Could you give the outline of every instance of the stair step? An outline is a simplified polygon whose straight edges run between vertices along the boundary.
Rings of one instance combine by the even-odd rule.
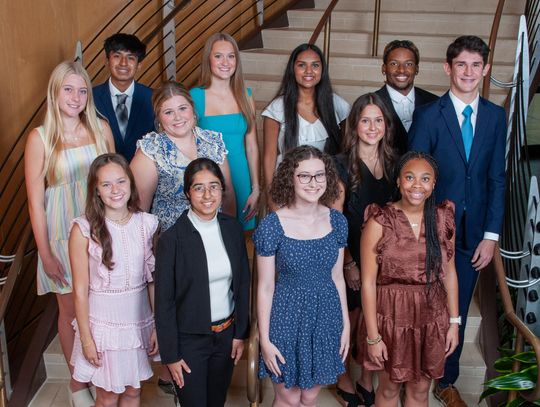
[[[384,79],[381,72],[382,56],[376,57],[338,53],[330,53],[329,70],[332,80],[347,79],[353,78],[357,80],[378,82],[382,85]],[[264,73],[268,75],[283,75],[289,56],[289,52],[284,50],[259,49],[255,50],[242,51],[241,55],[243,71],[245,74]],[[443,69],[444,59],[425,58],[421,59],[419,73],[415,79],[415,84],[423,88],[431,83],[448,84],[448,78]],[[491,73],[498,79],[504,81],[511,81],[514,69],[513,64],[495,62]]]
[[[433,12],[439,11],[446,12],[462,12],[466,10],[471,13],[486,12],[490,12],[494,13],[498,4],[498,0],[484,0],[480,1],[462,0],[403,0],[399,1],[381,1],[381,11],[402,11],[407,13],[428,11]],[[374,0],[340,0],[337,4],[335,10],[358,10],[362,11],[374,9]],[[522,14],[525,9],[525,4],[526,0],[514,0],[505,2],[504,13]],[[320,9],[326,9],[331,0],[315,0],[315,8]]]
[[[421,32],[427,34],[438,34],[442,32],[458,36],[465,32],[473,32],[477,35],[489,35],[493,20],[493,12],[444,12],[422,11],[414,13],[399,11],[388,11],[383,9],[380,18],[380,31],[401,32],[400,38],[407,38],[408,33],[415,32]],[[356,30],[362,28],[371,31],[373,25],[374,13],[372,9],[360,11],[356,9],[339,9],[332,12],[331,25],[332,30]],[[323,14],[325,9],[307,9],[305,10],[290,10],[287,15],[290,27],[314,30]],[[514,37],[517,33],[519,24],[519,14],[504,14],[501,20],[498,36]]]
[[[462,354],[460,358],[460,373],[456,385],[459,390],[465,393],[471,393],[480,394],[483,390],[483,384],[486,380],[486,366],[479,348],[477,344],[465,342],[463,348]]]
[[[330,48],[332,52],[353,53],[360,55],[365,55],[371,52],[371,40],[372,34],[370,30],[358,30],[354,31],[332,30]],[[290,51],[300,44],[307,42],[312,34],[311,30],[296,28],[275,28],[262,30],[263,43],[265,48],[280,49]],[[415,43],[423,57],[440,58],[444,56],[448,45],[455,39],[456,35],[440,34],[436,35],[416,33],[408,33],[407,38]],[[516,41],[515,37],[498,37],[495,55],[496,62],[513,63],[515,57]],[[404,37],[400,32],[381,31],[379,37],[378,54],[382,55],[385,45],[394,39]],[[320,35],[316,43],[319,47],[323,47],[323,35]],[[480,35],[487,43],[488,36]]]

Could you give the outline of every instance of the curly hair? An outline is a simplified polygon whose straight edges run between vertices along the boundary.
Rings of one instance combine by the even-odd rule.
[[[139,206],[139,196],[137,191],[133,174],[126,159],[121,155],[113,153],[107,153],[99,156],[93,161],[90,167],[88,177],[88,191],[86,201],[85,215],[90,226],[91,238],[102,247],[102,262],[110,271],[114,266],[112,259],[112,245],[111,236],[106,225],[105,212],[104,204],[99,195],[97,187],[99,181],[98,177],[98,173],[100,169],[109,164],[115,164],[121,167],[130,181],[130,197],[127,203],[128,210],[132,213],[140,211]]]
[[[393,147],[394,141],[395,128],[392,116],[382,98],[375,93],[368,93],[356,99],[346,120],[346,128],[343,140],[343,153],[347,155],[348,159],[348,171],[350,175],[350,183],[349,187],[350,191],[356,191],[362,182],[360,164],[358,154],[358,146],[360,142],[357,130],[361,116],[365,108],[370,105],[376,105],[381,111],[385,125],[385,134],[378,144],[377,151],[379,161],[382,165],[384,177],[388,180],[392,180],[394,166],[397,159],[397,154]]]
[[[285,155],[283,160],[278,167],[270,189],[270,195],[272,199],[278,206],[283,207],[289,206],[293,204],[295,200],[294,179],[294,173],[300,162],[311,159],[319,159],[324,163],[326,176],[326,190],[320,198],[319,203],[326,206],[330,206],[339,196],[338,177],[334,162],[331,156],[314,147],[306,145],[302,145],[289,150]]]
[[[442,261],[441,249],[437,229],[437,218],[435,200],[435,194],[433,190],[431,194],[425,202],[423,213],[424,221],[426,250],[425,265],[426,278],[428,290],[433,279],[436,283],[440,282],[440,277]],[[427,153],[416,151],[409,151],[402,156],[397,165],[396,172],[396,183],[405,164],[412,160],[416,159],[425,160],[432,168],[434,172],[435,181],[438,176],[438,166],[434,158]],[[398,200],[402,198],[398,190],[397,194]]]

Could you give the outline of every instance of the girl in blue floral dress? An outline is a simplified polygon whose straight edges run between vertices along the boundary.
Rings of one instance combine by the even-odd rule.
[[[259,377],[271,376],[275,393],[274,406],[315,406],[318,393],[322,385],[333,384],[344,371],[344,362],[349,346],[349,323],[343,274],[343,254],[347,239],[347,225],[344,215],[328,207],[338,196],[338,183],[336,170],[330,157],[313,146],[299,146],[288,152],[279,167],[270,190],[273,200],[280,208],[263,219],[254,236],[259,276],[258,289],[258,313],[261,356],[259,367]]]

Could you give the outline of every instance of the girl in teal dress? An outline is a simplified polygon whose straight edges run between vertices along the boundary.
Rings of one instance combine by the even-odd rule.
[[[189,90],[193,99],[198,120],[198,125],[202,128],[222,133],[223,140],[229,153],[228,158],[237,207],[237,217],[243,225],[244,230],[252,230],[255,226],[255,216],[257,212],[260,192],[259,159],[259,152],[256,133],[255,110],[251,89],[246,89],[243,79],[238,47],[235,41],[230,35],[223,33],[216,33],[207,40],[204,48],[201,66],[200,86]]]

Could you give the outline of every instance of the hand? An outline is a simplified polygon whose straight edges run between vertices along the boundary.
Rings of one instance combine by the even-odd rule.
[[[452,354],[454,350],[455,350],[459,343],[459,328],[458,324],[450,324],[450,326],[446,336],[445,349],[445,357],[447,357]]]
[[[347,266],[347,268],[344,268],[344,275],[347,286],[353,290],[357,291],[360,290],[361,283],[360,272],[359,268],[358,268],[357,264]]]
[[[339,351],[342,358],[342,362],[346,362],[345,361],[347,357],[350,345],[350,328],[347,324],[347,326],[345,326],[342,332],[340,342],[340,351]]]
[[[260,193],[259,188],[255,188],[251,193],[246,201],[246,203],[241,213],[245,213],[243,220],[247,222],[251,219],[257,214],[258,210],[258,204]]]
[[[493,240],[483,239],[478,245],[471,260],[473,267],[478,271],[486,267],[491,261],[494,253],[495,247],[497,242]]]
[[[70,285],[64,276],[64,267],[60,261],[53,253],[47,256],[42,256],[41,259],[43,264],[44,270],[48,277],[56,284],[61,287]]]
[[[157,334],[155,328],[154,328],[152,332],[150,340],[150,344],[151,348],[148,350],[147,355],[149,356],[153,356],[157,354],[158,353],[158,349]]]
[[[237,364],[241,357],[243,353],[244,347],[244,340],[238,339],[233,339],[232,344],[231,358],[234,359],[234,365],[238,365]]]
[[[383,366],[383,362],[388,360],[388,354],[387,349],[385,344],[382,340],[378,343],[373,345],[367,345],[368,353],[370,360],[375,363],[382,367]]]
[[[273,374],[277,376],[281,376],[281,372],[277,360],[283,364],[286,363],[284,358],[278,349],[275,345],[268,341],[266,344],[261,343],[261,351],[263,358],[264,362],[267,367]]]
[[[100,367],[102,363],[101,359],[101,355],[97,350],[95,343],[93,339],[92,339],[86,343],[81,343],[83,354],[86,360],[91,364],[96,367]]]
[[[179,388],[182,388],[184,385],[184,379],[183,370],[187,373],[191,373],[190,369],[186,362],[182,358],[180,361],[169,364],[167,366],[170,372],[171,376]]]

